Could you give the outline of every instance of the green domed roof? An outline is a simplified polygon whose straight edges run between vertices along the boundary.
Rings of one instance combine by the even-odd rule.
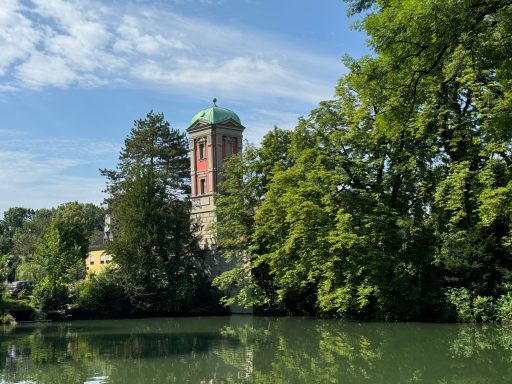
[[[241,121],[237,114],[232,111],[228,109],[216,106],[213,106],[197,112],[191,120],[190,125],[193,125],[196,121],[200,120],[210,124],[214,124],[223,122],[231,119],[235,121],[241,125]]]

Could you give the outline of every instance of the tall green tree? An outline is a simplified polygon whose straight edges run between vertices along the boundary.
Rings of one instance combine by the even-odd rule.
[[[223,273],[214,279],[214,284],[224,292],[232,292],[221,300],[228,305],[236,302],[246,306],[251,306],[258,296],[262,302],[269,294],[262,291],[261,279],[249,278],[248,266],[252,264],[250,275],[254,275],[258,273],[252,262],[252,250],[255,215],[263,197],[265,188],[263,165],[260,159],[258,150],[251,145],[247,144],[242,153],[231,156],[224,164],[224,173],[220,188],[220,192],[215,198],[218,221],[215,229],[220,248],[225,259],[236,266],[232,270]]]
[[[324,313],[349,317],[416,319],[444,318],[449,315],[447,309],[456,292],[466,292],[471,318],[489,318],[484,309],[489,303],[502,302],[510,290],[511,266],[511,157],[512,153],[510,48],[512,8],[509,1],[378,1],[349,1],[352,13],[364,12],[357,26],[367,32],[374,55],[358,59],[344,58],[350,72],[339,81],[334,101],[324,102],[296,127],[285,152],[286,167],[261,168],[266,185],[248,236],[253,268],[265,268],[274,290],[263,298],[286,310]],[[259,284],[258,275],[254,273],[252,283]]]
[[[134,311],[179,311],[189,306],[196,297],[196,292],[204,277],[201,256],[196,238],[193,234],[190,218],[189,183],[190,174],[188,152],[188,143],[184,134],[175,129],[170,128],[163,115],[150,112],[145,119],[137,120],[134,127],[125,141],[125,145],[121,152],[117,170],[103,170],[102,174],[108,178],[108,210],[112,217],[114,238],[106,247],[119,267],[118,272],[122,277],[124,289],[131,299]]]
[[[263,264],[259,267],[255,259],[258,249],[254,236],[256,215],[266,193],[274,172],[288,168],[290,159],[287,153],[289,148],[291,137],[291,131],[275,128],[265,135],[260,149],[246,143],[243,153],[230,157],[224,164],[224,172],[220,188],[220,192],[216,197],[216,211],[219,221],[215,228],[220,248],[225,258],[229,261],[235,260],[235,267],[214,279],[214,284],[225,292],[230,292],[221,300],[226,304],[232,304],[236,303],[246,306],[258,305],[266,310],[275,309],[275,301],[270,299],[276,295],[272,277],[269,275],[267,266]]]
[[[436,170],[435,189],[428,207],[437,246],[434,258],[436,263],[443,271],[444,287],[467,289],[473,297],[488,297],[492,301],[509,290],[511,274],[510,223],[511,150],[512,134],[510,127],[511,107],[511,75],[510,52],[512,10],[510,1],[435,1],[423,3],[411,1],[385,1],[351,2],[355,11],[368,6],[373,6],[359,26],[369,33],[371,46],[377,54],[376,58],[366,60],[369,64],[354,63],[352,69],[367,81],[387,85],[389,97],[384,107],[389,110],[399,104],[407,106],[407,124],[418,132],[425,132],[425,142],[431,143],[427,159]],[[417,158],[416,149],[413,154]]]
[[[20,265],[18,272],[19,277],[36,281],[36,287],[33,294],[33,299],[36,305],[43,310],[63,310],[77,298],[74,289],[77,283],[85,277],[85,260],[87,255],[89,242],[89,233],[87,229],[87,219],[83,204],[75,203],[66,203],[58,209],[49,226],[38,241],[34,254]]]
[[[52,218],[56,211],[56,209],[36,209],[34,212],[30,220],[25,222],[22,229],[18,232],[14,242],[12,253],[19,256],[23,259],[29,259],[36,249],[37,243],[43,234],[50,226]]]
[[[108,179],[107,188],[109,195],[106,200],[110,209],[114,209],[117,197],[125,192],[123,181],[133,179],[135,174],[142,168],[150,168],[165,189],[169,199],[185,197],[190,191],[190,167],[188,155],[188,143],[185,135],[177,130],[170,127],[163,115],[150,111],[144,119],[135,120],[133,129],[125,140],[124,146],[120,153],[117,169],[113,170],[103,169],[100,173]]]

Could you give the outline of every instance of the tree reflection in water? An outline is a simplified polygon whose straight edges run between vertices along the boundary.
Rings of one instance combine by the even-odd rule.
[[[10,331],[6,328],[0,329],[0,382],[15,383],[25,380],[37,383],[137,383],[146,382],[169,383],[177,382],[214,383],[415,383],[512,383],[512,331],[502,327],[467,325],[398,323],[360,323],[318,319],[242,317],[225,317],[79,322],[42,326],[22,326]]]

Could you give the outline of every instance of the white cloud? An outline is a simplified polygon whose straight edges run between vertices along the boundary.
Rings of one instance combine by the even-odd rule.
[[[248,140],[251,143],[258,145],[263,137],[273,126],[277,126],[282,129],[292,129],[296,126],[299,114],[299,112],[291,112],[295,110],[291,107],[287,108],[285,105],[283,109],[272,109],[252,108],[248,110],[243,123],[246,127],[250,127],[244,133],[244,138]]]
[[[0,76],[6,75],[13,64],[18,61],[22,61],[29,57],[32,52],[36,51],[37,44],[41,41],[42,37],[41,31],[36,28],[28,18],[24,16],[21,12],[23,8],[16,0],[4,0],[0,8]]]
[[[166,29],[161,30],[157,29],[155,30],[152,22],[146,22],[146,25],[140,25],[135,17],[125,15],[122,19],[120,26],[116,30],[117,38],[114,44],[114,51],[126,53],[139,53],[147,57],[156,56],[166,56],[169,52],[175,49],[185,49],[185,44]],[[153,15],[145,13],[143,19],[153,20]]]
[[[235,57],[225,60],[200,60],[180,59],[165,67],[160,62],[148,61],[133,68],[131,72],[133,76],[156,84],[177,86],[183,88],[193,87],[197,93],[210,96],[213,92],[222,91],[228,96],[240,100],[247,100],[258,96],[288,98],[311,103],[315,103],[332,94],[332,86],[322,84],[295,71],[286,69],[278,60],[267,60],[259,58],[243,57]]]
[[[90,87],[122,83],[145,87],[171,86],[176,92],[195,88],[206,95],[220,89],[230,97],[255,98],[290,98],[301,102],[314,103],[331,96],[333,85],[327,73],[338,73],[341,65],[336,61],[292,47],[272,36],[257,35],[203,20],[183,16],[172,11],[170,7],[156,9],[149,3],[114,3],[109,6],[94,0],[28,0],[22,3],[15,0],[3,0],[7,3],[0,11],[0,88],[1,93],[11,87],[43,88],[48,86],[67,87],[74,85]]]
[[[68,85],[77,78],[76,74],[70,69],[65,61],[61,57],[42,54],[38,52],[36,52],[31,55],[29,59],[16,68],[16,77],[26,86],[34,88],[38,88],[47,85],[52,85],[58,87],[64,87]]]

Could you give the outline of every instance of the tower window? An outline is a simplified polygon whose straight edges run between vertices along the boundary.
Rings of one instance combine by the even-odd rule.
[[[206,159],[206,151],[205,142],[203,141],[201,142],[200,142],[198,146],[199,154],[199,159],[202,160]]]
[[[233,141],[231,137],[224,137],[224,157],[227,158],[231,156],[233,152],[232,149],[233,145]]]
[[[200,194],[203,195],[206,193],[206,180],[205,178],[201,178],[200,181]]]

